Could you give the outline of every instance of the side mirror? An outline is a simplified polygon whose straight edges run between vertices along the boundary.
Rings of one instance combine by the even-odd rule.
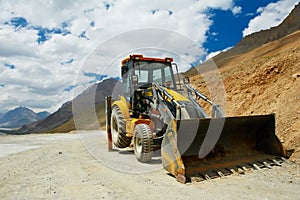
[[[122,78],[127,78],[128,76],[128,67],[129,66],[125,65],[121,67],[121,70]]]
[[[134,85],[138,84],[138,75],[132,75],[131,80],[132,80],[132,84],[134,84]]]

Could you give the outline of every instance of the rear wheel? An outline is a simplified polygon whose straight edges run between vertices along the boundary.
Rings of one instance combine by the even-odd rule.
[[[135,127],[134,134],[134,142],[133,140],[134,145],[134,149],[135,155],[138,161],[142,162],[142,163],[150,161],[152,157],[154,149],[154,146],[152,132],[150,128],[147,124],[139,124]]]
[[[126,123],[125,121],[122,113],[118,106],[114,106],[112,109],[111,118],[111,126],[112,140],[115,146],[119,148],[124,148],[129,146],[132,138],[126,136]]]

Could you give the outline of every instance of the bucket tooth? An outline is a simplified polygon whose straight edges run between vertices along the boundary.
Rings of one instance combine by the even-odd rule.
[[[225,177],[224,176],[224,174],[220,171],[217,172],[217,173],[220,177],[221,178]]]
[[[238,174],[237,170],[236,172],[232,167],[229,171],[233,174]]]
[[[272,169],[271,165],[269,165],[265,160],[263,163],[265,166],[266,167],[270,169]]]
[[[239,168],[238,168],[237,172],[239,173],[237,174],[245,174],[245,171],[243,169]]]
[[[204,177],[206,180],[210,180],[211,179],[208,174],[205,174]]]
[[[280,166],[281,166],[281,162],[280,164],[278,161],[274,159],[272,160],[275,165]]]
[[[191,182],[200,182],[204,180],[205,180],[205,179],[199,176],[193,176],[190,178]]]
[[[245,172],[250,170],[244,166],[242,168]]]
[[[285,163],[289,163],[289,162],[286,158],[282,157],[281,158]]]
[[[253,164],[253,167],[258,170],[262,170],[261,169],[257,164]]]

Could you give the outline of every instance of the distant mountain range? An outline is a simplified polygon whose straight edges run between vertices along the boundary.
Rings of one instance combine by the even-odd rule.
[[[5,113],[1,115],[0,116],[0,128],[19,128],[25,124],[27,124],[36,121],[41,120],[45,118],[51,114],[45,111],[43,112],[36,113],[28,108],[24,107],[18,107]]]
[[[17,132],[20,133],[27,133],[50,132],[68,132],[73,130],[78,129],[90,130],[97,129],[99,124],[98,119],[103,118],[104,114],[103,112],[105,101],[105,97],[110,95],[116,96],[120,91],[120,87],[115,87],[118,82],[116,79],[111,78],[95,84],[91,86],[82,93],[76,97],[71,101],[64,103],[57,111],[50,115],[46,118],[42,120],[27,124],[21,127]],[[95,117],[95,111],[97,116]],[[73,114],[75,116],[75,122]]]
[[[6,114],[4,113],[0,113],[0,119]]]

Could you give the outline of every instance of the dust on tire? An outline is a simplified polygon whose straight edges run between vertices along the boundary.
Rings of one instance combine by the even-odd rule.
[[[114,145],[119,148],[125,148],[129,146],[131,142],[132,138],[126,136],[126,123],[125,121],[122,113],[118,106],[114,106],[112,109],[111,119],[111,123],[112,129],[111,127],[112,138]]]
[[[151,160],[153,154],[154,148],[152,132],[150,128],[147,124],[139,124],[135,127],[134,134],[134,140],[133,138],[134,146],[134,150],[137,160],[143,163],[148,162]]]

